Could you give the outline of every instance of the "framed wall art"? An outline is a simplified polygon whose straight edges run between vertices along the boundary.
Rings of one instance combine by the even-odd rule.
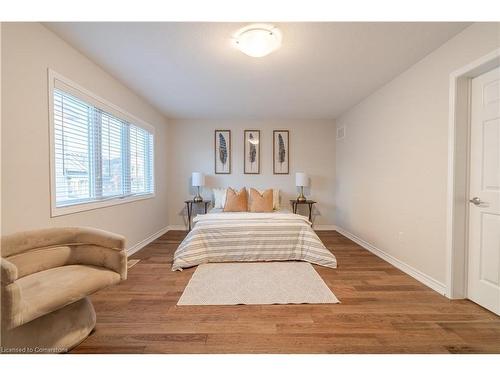
[[[260,130],[244,130],[244,174],[260,174]]]
[[[231,130],[215,130],[214,139],[214,145],[215,167],[215,174],[231,174]]]
[[[289,141],[289,130],[273,130],[273,174],[289,174],[289,154],[290,150]]]

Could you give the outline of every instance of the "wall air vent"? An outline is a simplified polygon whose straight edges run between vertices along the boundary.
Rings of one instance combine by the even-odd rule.
[[[336,130],[336,139],[339,140],[345,138],[346,132],[346,128],[344,125],[339,127]]]

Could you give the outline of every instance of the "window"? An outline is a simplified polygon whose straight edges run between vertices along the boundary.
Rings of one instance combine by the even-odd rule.
[[[113,107],[103,104],[85,92],[80,92],[55,78],[52,90],[52,107],[53,191],[53,214],[60,214],[121,203],[125,201],[148,197],[154,194],[154,137],[152,132],[134,123],[128,115],[122,114]]]

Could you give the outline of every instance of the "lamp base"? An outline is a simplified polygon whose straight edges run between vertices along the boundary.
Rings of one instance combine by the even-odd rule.
[[[304,191],[303,186],[301,186],[301,190],[300,194],[297,198],[297,202],[306,202],[307,199],[306,198],[303,193]]]
[[[200,194],[200,186],[197,186],[197,195],[193,198],[193,202],[197,203],[202,202],[203,202],[203,199],[201,195]]]

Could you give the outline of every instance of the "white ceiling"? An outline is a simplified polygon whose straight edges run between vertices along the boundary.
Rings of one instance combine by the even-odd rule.
[[[232,47],[230,41],[232,33],[246,24],[234,23],[50,23],[44,24],[147,100],[171,118],[228,119],[322,119],[335,118],[415,63],[469,25],[463,23],[275,23],[283,32],[283,46],[265,58],[251,58]]]

